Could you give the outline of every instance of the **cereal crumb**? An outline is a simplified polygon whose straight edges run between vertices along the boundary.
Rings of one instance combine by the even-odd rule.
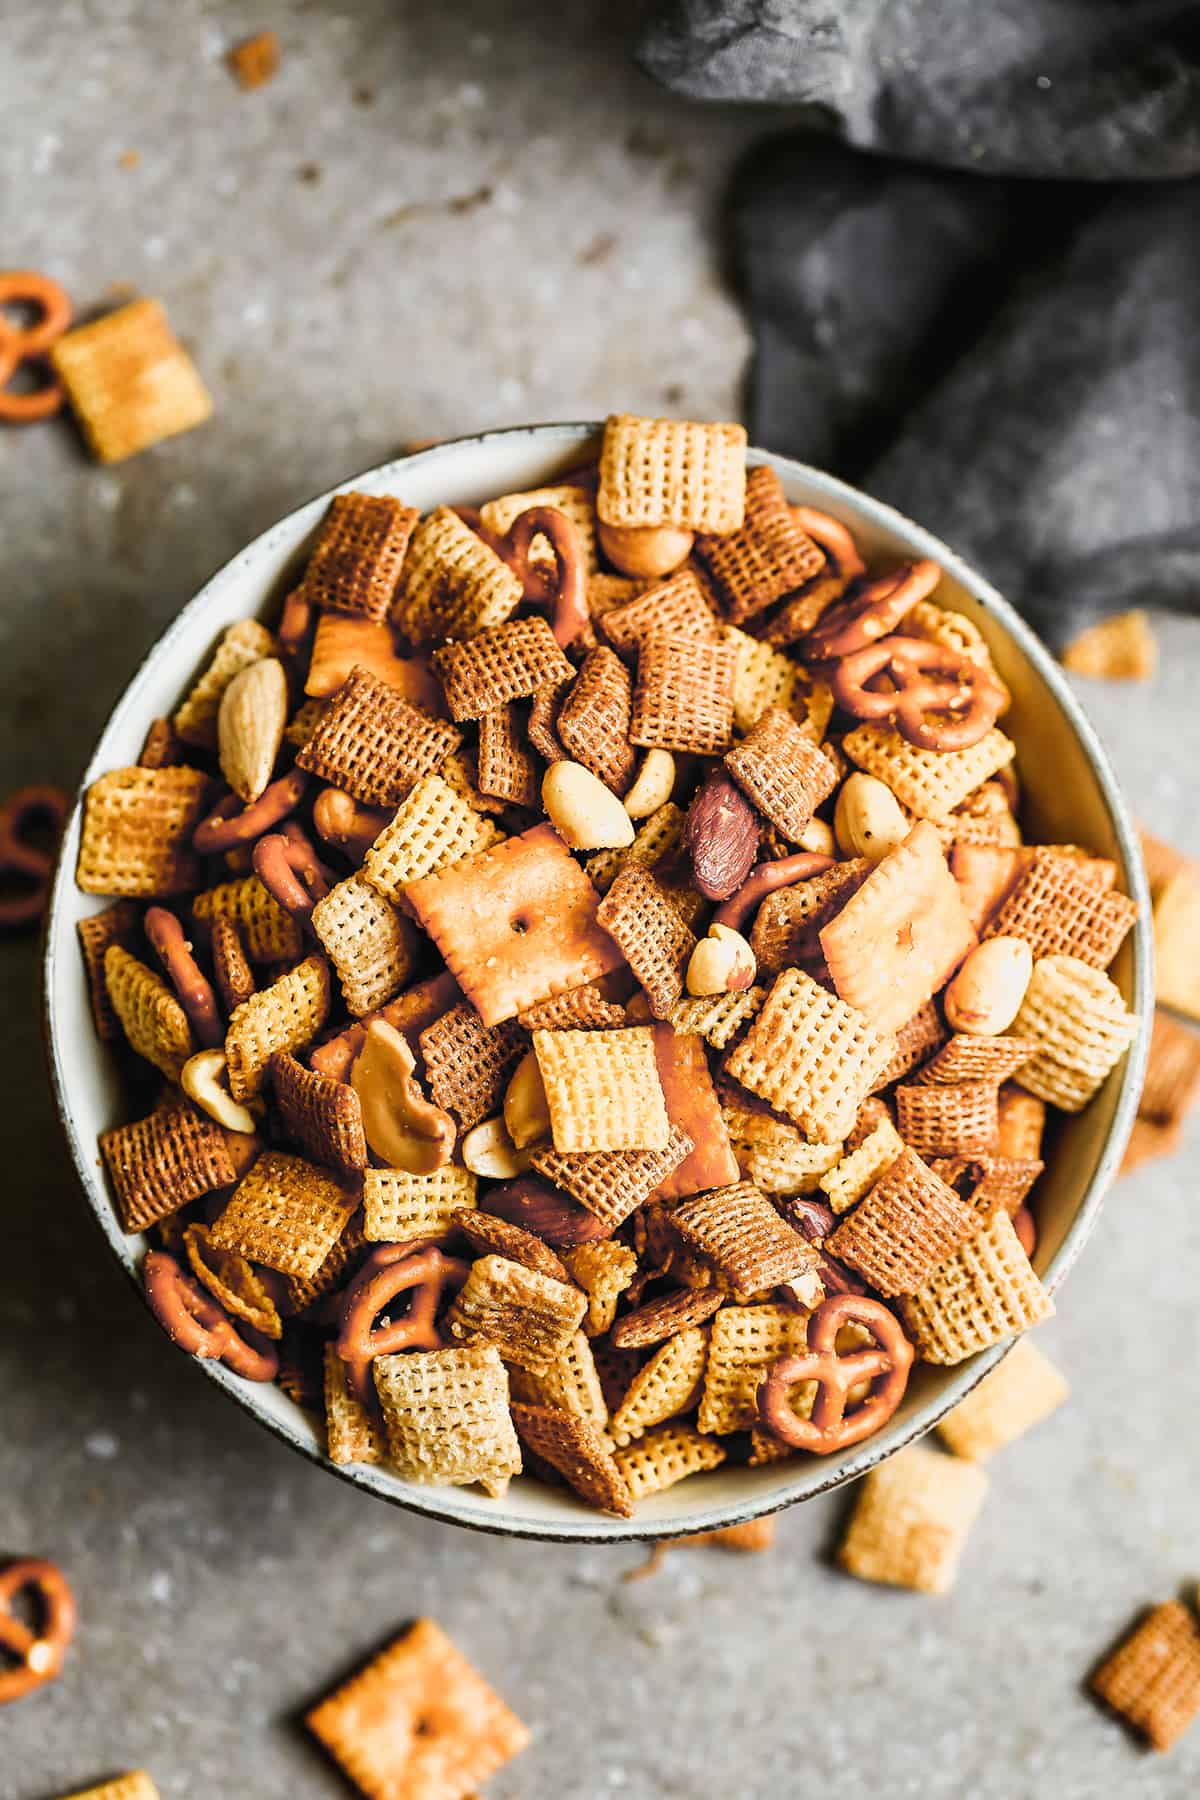
[[[226,57],[227,66],[239,86],[247,91],[259,88],[270,82],[278,72],[280,61],[280,46],[277,34],[272,31],[261,31],[232,47]]]
[[[136,168],[141,162],[141,153],[135,149],[128,149],[122,153],[118,160],[118,167],[129,170]]]

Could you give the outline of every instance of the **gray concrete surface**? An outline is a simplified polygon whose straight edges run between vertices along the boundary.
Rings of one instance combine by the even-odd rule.
[[[1043,1340],[1076,1387],[1065,1413],[999,1459],[956,1593],[937,1602],[871,1589],[838,1576],[825,1561],[846,1501],[818,1502],[785,1518],[769,1559],[677,1552],[653,1581],[624,1584],[640,1553],[497,1543],[398,1515],[306,1465],[230,1408],[162,1340],[105,1256],[82,1208],[44,1093],[35,1008],[36,949],[26,942],[0,945],[4,1021],[0,1118],[0,1553],[41,1550],[61,1558],[77,1586],[83,1627],[65,1679],[0,1716],[0,1800],[45,1800],[132,1765],[151,1768],[163,1795],[291,1800],[346,1791],[296,1726],[296,1711],[413,1614],[433,1612],[536,1729],[536,1746],[491,1785],[498,1800],[637,1800],[879,1791],[929,1800],[1194,1796],[1200,1789],[1200,1730],[1166,1762],[1143,1756],[1081,1696],[1081,1677],[1138,1608],[1199,1578],[1196,1310],[1199,1145],[1119,1186]],[[87,462],[65,423],[0,437],[0,791],[34,777],[73,783],[106,712],[144,648],[213,567],[287,507],[413,439],[625,406],[719,416],[735,409],[747,338],[720,272],[714,223],[724,171],[763,121],[669,102],[627,66],[622,46],[634,6],[381,0],[175,0],[168,8],[126,0],[8,0],[0,20],[0,262],[47,269],[90,308],[127,283],[163,298],[216,394],[214,423],[109,473]],[[1200,853],[1195,793],[1200,625],[1162,623],[1163,670],[1151,689],[1085,691],[1138,810],[1159,832]],[[281,32],[285,67],[266,91],[237,93],[220,62],[230,41],[268,24]]]

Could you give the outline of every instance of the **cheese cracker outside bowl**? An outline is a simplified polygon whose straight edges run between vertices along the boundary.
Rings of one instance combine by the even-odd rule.
[[[1148,894],[1136,833],[1105,754],[1058,666],[1013,609],[951,550],[905,517],[825,473],[753,449],[747,463],[773,466],[790,502],[822,509],[847,523],[868,559],[932,557],[945,572],[939,598],[976,622],[1013,697],[1004,728],[1016,740],[1028,823],[1040,841],[1077,843],[1118,863],[1122,888],[1140,904],[1140,915],[1111,972],[1139,1023],[1138,1036],[1089,1109],[1061,1126],[1040,1191],[1037,1271],[1052,1293],[1060,1288],[1094,1225],[1130,1133],[1143,1078],[1153,1006]],[[132,678],[100,738],[65,833],[45,931],[44,1036],[55,1103],[90,1207],[117,1260],[141,1292],[136,1270],[142,1243],[120,1231],[95,1147],[100,1133],[122,1121],[116,1073],[92,1026],[88,986],[76,939],[76,923],[107,904],[77,891],[74,879],[85,787],[107,770],[136,762],[149,719],[169,715],[226,627],[277,608],[331,501],[326,493],[272,526],[219,571],[171,624]],[[507,1535],[567,1541],[655,1540],[734,1525],[840,1486],[931,1429],[1006,1353],[1003,1343],[952,1369],[919,1366],[897,1413],[867,1442],[828,1457],[804,1455],[758,1467],[726,1466],[642,1502],[631,1519],[598,1515],[570,1492],[519,1476],[500,1500],[471,1489],[425,1487],[378,1466],[342,1466],[334,1472],[391,1502],[451,1523]],[[536,489],[586,458],[598,444],[599,425],[583,423],[513,428],[443,443],[359,475],[339,489],[396,496],[412,507],[474,504],[500,493]],[[327,1466],[322,1423],[272,1385],[245,1383],[219,1363],[205,1362],[202,1370],[255,1418],[304,1455]]]

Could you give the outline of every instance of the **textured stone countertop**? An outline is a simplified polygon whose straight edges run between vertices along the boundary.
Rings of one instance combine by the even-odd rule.
[[[651,1581],[623,1583],[641,1552],[494,1542],[408,1517],[357,1494],[262,1433],[162,1342],[88,1222],[45,1093],[37,1022],[35,945],[2,944],[4,1105],[0,1110],[0,1552],[47,1551],[67,1564],[78,1591],[83,1627],[64,1679],[0,1716],[0,1800],[47,1800],[126,1768],[149,1767],[164,1796],[293,1800],[347,1791],[296,1725],[297,1711],[413,1614],[434,1613],[536,1731],[536,1745],[488,1787],[497,1800],[638,1800],[880,1791],[928,1800],[1195,1796],[1200,1790],[1200,1729],[1165,1761],[1142,1754],[1081,1695],[1081,1678],[1141,1605],[1200,1579],[1196,1270],[1200,1267],[1199,1144],[1119,1185],[1042,1341],[1075,1384],[1067,1409],[1000,1457],[954,1593],[937,1601],[859,1586],[828,1565],[846,1498],[817,1502],[786,1515],[769,1558],[679,1551]],[[422,6],[417,0],[176,0],[168,8],[124,0],[10,0],[0,20],[0,262],[55,274],[88,309],[131,287],[163,298],[216,396],[212,424],[110,471],[88,462],[64,422],[0,437],[0,791],[33,778],[73,784],[112,702],[155,635],[212,569],[285,509],[408,443],[514,421],[594,416],[615,406],[720,417],[735,413],[748,340],[722,271],[715,224],[725,173],[765,120],[665,99],[626,60],[634,0]],[[1200,625],[1164,621],[1162,671],[1151,688],[1081,687],[1139,813],[1162,835],[1200,853],[1195,786]],[[266,25],[280,31],[285,62],[275,83],[252,95],[236,90],[220,60],[231,41]]]

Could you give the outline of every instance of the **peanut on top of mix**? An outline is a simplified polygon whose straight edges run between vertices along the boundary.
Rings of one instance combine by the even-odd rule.
[[[391,495],[348,492],[334,498],[274,628],[249,619],[230,628],[172,718],[152,721],[139,763],[100,778],[86,796],[77,881],[113,902],[79,927],[97,1030],[123,1062],[137,1117],[100,1138],[121,1226],[146,1235],[145,1292],[174,1341],[324,1411],[333,1461],[387,1463],[410,1481],[480,1483],[496,1497],[523,1466],[613,1513],[716,1464],[831,1453],[876,1431],[901,1405],[914,1359],[952,1364],[1043,1319],[1052,1307],[1032,1264],[1045,1114],[1083,1108],[1124,1053],[1136,1027],[1106,970],[1136,914],[1109,860],[1078,846],[1023,841],[1005,687],[977,625],[950,606],[933,562],[869,569],[843,522],[788,500],[771,467],[750,467],[740,426],[611,417],[598,458],[539,489],[421,515]]]

